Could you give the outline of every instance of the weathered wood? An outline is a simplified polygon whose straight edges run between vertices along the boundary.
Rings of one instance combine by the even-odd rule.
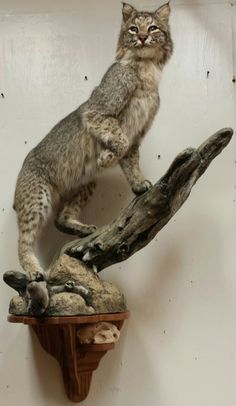
[[[64,245],[59,255],[65,253],[85,262],[89,267],[95,267],[99,271],[115,263],[123,261],[148,244],[154,237],[168,222],[179,209],[188,197],[195,183],[208,167],[213,159],[227,146],[233,134],[233,129],[227,128],[219,131],[209,138],[202,144],[197,149],[189,148],[185,150],[177,156],[164,176],[152,187],[144,194],[136,198],[130,203],[128,207],[121,211],[117,219],[110,224],[99,228],[89,236],[75,240]]]

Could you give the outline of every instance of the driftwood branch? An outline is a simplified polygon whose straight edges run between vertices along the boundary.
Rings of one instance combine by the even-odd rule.
[[[93,233],[86,237],[78,239],[64,245],[59,255],[65,253],[82,261],[91,267],[95,267],[99,271],[115,263],[123,261],[148,244],[154,237],[169,221],[187,199],[193,186],[199,178],[205,171],[211,162],[228,144],[233,134],[233,129],[222,129],[210,137],[197,149],[189,148],[185,150],[177,156],[164,176],[152,187],[144,194],[136,198],[130,203],[128,207],[121,211],[117,219],[111,223],[98,229]]]

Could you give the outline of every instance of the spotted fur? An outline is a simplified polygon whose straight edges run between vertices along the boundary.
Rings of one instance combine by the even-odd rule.
[[[133,6],[123,4],[123,19],[118,42],[116,61],[107,71],[98,87],[96,87],[87,101],[58,123],[34,149],[29,153],[24,162],[17,181],[14,206],[17,212],[19,231],[19,258],[22,266],[32,280],[40,278],[43,272],[33,250],[36,237],[51,214],[56,216],[55,224],[60,230],[79,235],[85,235],[93,232],[96,227],[80,223],[79,218],[81,208],[85,205],[95,186],[95,178],[101,169],[119,163],[134,193],[142,193],[150,187],[150,182],[145,179],[139,168],[139,146],[142,138],[150,127],[160,105],[158,90],[161,71],[172,53],[172,43],[169,26],[170,5],[166,4],[153,13],[137,11]]]

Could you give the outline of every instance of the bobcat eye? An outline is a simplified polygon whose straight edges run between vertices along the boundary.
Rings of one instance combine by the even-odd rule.
[[[159,31],[159,28],[155,25],[151,25],[149,28],[149,32],[152,32]]]
[[[132,26],[129,28],[129,32],[133,34],[134,33],[138,33],[138,28],[136,26]]]

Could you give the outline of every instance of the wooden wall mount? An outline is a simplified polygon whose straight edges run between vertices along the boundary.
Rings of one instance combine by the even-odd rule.
[[[74,402],[81,402],[87,397],[90,387],[93,372],[98,366],[101,359],[107,351],[114,348],[114,343],[110,344],[81,344],[77,336],[77,331],[81,326],[104,321],[114,323],[120,331],[125,319],[129,318],[129,312],[124,313],[104,314],[85,316],[51,317],[39,317],[17,316],[12,315],[8,316],[8,321],[14,323],[21,323],[30,325],[36,334],[43,348],[59,362],[62,372],[66,392],[69,399]]]

